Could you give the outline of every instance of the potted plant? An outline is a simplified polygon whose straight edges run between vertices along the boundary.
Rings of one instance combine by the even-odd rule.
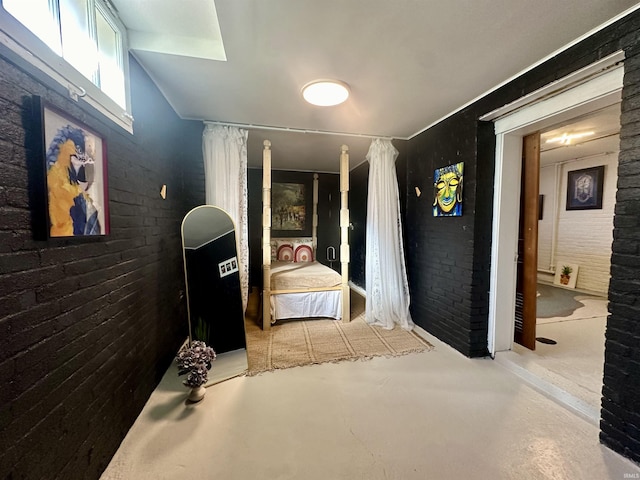
[[[179,369],[178,375],[188,375],[182,383],[191,389],[188,400],[195,402],[202,400],[206,391],[204,385],[208,379],[208,372],[211,368],[212,364],[216,357],[216,352],[203,341],[194,341],[189,345],[185,345],[178,353],[175,359]]]
[[[561,268],[560,283],[563,285],[568,285],[570,278],[570,276],[573,270],[571,266],[567,265],[563,265],[562,270]]]

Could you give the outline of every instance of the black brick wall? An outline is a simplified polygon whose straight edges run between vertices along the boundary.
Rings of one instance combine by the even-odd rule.
[[[353,225],[353,230],[349,231],[350,253],[350,280],[356,285],[365,289],[365,264],[366,242],[366,227],[367,205],[368,182],[369,162],[364,162],[350,172],[350,187],[349,198],[350,220]]]
[[[486,354],[487,310],[490,260],[494,145],[490,126],[477,121],[481,116],[547,84],[619,50],[624,50],[626,58],[622,106],[618,188],[614,224],[614,234],[606,343],[601,429],[601,442],[635,461],[640,462],[640,36],[640,12],[636,11],[511,82],[409,141],[407,176],[407,211],[406,216],[408,263],[413,318],[416,323],[466,355],[477,356]],[[459,161],[465,161],[463,217],[459,218],[432,218],[431,213],[433,169]],[[420,186],[424,193],[419,199],[412,191],[414,185]]]
[[[635,34],[623,37],[624,41],[630,41],[630,45],[626,50],[625,71],[622,101],[620,147],[612,256],[611,279],[609,289],[609,316],[606,333],[604,381],[601,421],[601,440],[610,447],[640,463],[640,44],[637,33],[640,28],[640,15],[635,15],[635,21],[629,23],[635,26]]]
[[[63,88],[0,47],[0,380],[0,479],[98,479],[166,369],[187,333],[186,312],[180,292],[184,289],[179,222],[188,209],[203,200],[203,186],[197,183],[201,166],[201,123],[181,121],[136,62],[131,58],[132,95],[135,135],[129,135],[82,102],[76,103],[68,99]],[[35,240],[32,222],[38,218],[35,194],[42,187],[29,172],[42,167],[33,142],[37,135],[30,116],[31,95],[38,95],[103,135],[107,144],[111,234],[104,238],[84,240],[74,239]],[[168,184],[168,199],[163,201],[159,195],[161,184]]]
[[[476,238],[477,180],[477,138],[478,124],[473,114],[468,112],[455,115],[409,141],[407,177],[407,200],[406,227],[408,272],[411,295],[411,311],[414,322],[463,353],[472,356],[483,355],[486,351],[486,313],[483,321],[476,321],[477,311],[473,301],[478,294],[474,282],[476,249],[486,249]],[[465,161],[463,184],[463,215],[459,217],[432,217],[434,169]],[[485,339],[473,344],[471,339],[481,335],[484,329]],[[421,190],[421,196],[416,195],[415,186]],[[488,279],[484,291],[488,291]],[[490,242],[490,236],[483,241]]]

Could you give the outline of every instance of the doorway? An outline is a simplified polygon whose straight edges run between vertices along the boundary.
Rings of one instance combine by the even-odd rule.
[[[512,354],[514,349],[514,317],[516,297],[518,229],[520,213],[519,209],[521,192],[523,137],[538,131],[544,131],[591,112],[619,103],[623,79],[622,53],[618,53],[573,75],[516,102],[485,116],[481,120],[493,120],[496,134],[496,167],[494,191],[492,258],[489,301],[488,349],[492,356],[499,358],[498,352],[506,352],[500,355]],[[592,420],[597,421],[599,411],[587,407],[583,409]]]
[[[506,112],[497,111],[482,118],[494,121],[496,136],[496,147],[492,247],[489,301],[488,348],[491,355],[501,351],[508,351],[513,348],[517,266],[517,250],[522,149],[522,138],[529,134],[614,104],[619,103],[623,77],[621,59],[613,57],[602,61],[614,62],[607,67],[595,64],[594,68],[606,68],[598,76],[589,75],[590,79],[550,97],[547,92],[540,92],[541,100],[526,107],[511,104],[505,107]],[[559,89],[557,83],[550,88]]]
[[[585,404],[597,418],[601,399],[608,300],[608,290],[619,146],[620,116],[620,103],[547,128],[540,133],[540,167],[530,180],[539,180],[537,193],[539,212],[535,218],[537,235],[537,263],[534,267],[535,276],[533,283],[536,291],[531,305],[527,305],[528,297],[524,298],[524,305],[538,309],[533,321],[536,330],[533,349],[517,340],[518,325],[516,320],[516,342],[509,360],[522,368],[542,376]],[[590,174],[603,172],[601,197],[597,183],[589,185],[590,189],[574,193],[569,180],[585,173]],[[572,201],[583,201],[583,206],[572,205]],[[523,167],[523,178],[529,174]]]
[[[547,337],[536,335],[536,323],[547,324],[567,318],[582,318],[586,315],[606,317],[607,313],[600,308],[591,313],[573,314],[573,309],[586,307],[576,297],[584,297],[592,304],[607,296],[608,291],[619,146],[620,118],[620,103],[610,106],[550,127],[545,130],[524,137],[518,245],[515,324],[515,342],[533,351]],[[571,180],[582,179],[581,191],[572,191]],[[543,308],[540,315],[536,315],[536,307],[541,303]]]

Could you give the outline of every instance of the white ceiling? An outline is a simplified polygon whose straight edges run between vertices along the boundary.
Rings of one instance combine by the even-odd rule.
[[[541,166],[612,153],[618,153],[619,149],[620,115],[620,102],[611,106],[555,126],[541,134],[540,149],[540,162]],[[593,134],[567,144],[549,143],[548,140],[567,134],[579,134],[589,132]]]
[[[407,139],[628,9],[638,7],[633,0],[216,0],[135,0],[112,0],[131,36],[131,50],[182,118],[282,128],[290,131],[249,130],[249,165],[260,165],[262,140],[267,137],[272,143],[274,168],[301,170],[337,171],[341,143],[350,146],[352,167],[364,161],[371,135]],[[351,98],[337,107],[317,107],[305,104],[299,91],[304,84],[319,78],[335,78],[350,84]],[[344,137],[313,133],[318,131],[350,134]]]

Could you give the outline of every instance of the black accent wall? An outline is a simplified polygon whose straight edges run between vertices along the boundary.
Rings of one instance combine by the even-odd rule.
[[[318,197],[318,232],[316,258],[319,262],[331,267],[338,272],[341,272],[340,253],[340,209],[341,205],[340,188],[340,176],[337,174],[319,174]],[[335,249],[335,261],[330,262],[327,252],[329,245]]]
[[[614,235],[606,344],[601,429],[601,440],[615,451],[640,462],[640,279],[640,115],[640,12],[636,11],[537,67],[434,126],[409,141],[407,168],[407,197],[406,218],[408,271],[412,299],[411,312],[416,323],[468,356],[481,356],[487,353],[487,330],[494,156],[492,126],[478,121],[481,116],[619,50],[624,50],[626,56],[622,105],[618,187],[614,223]],[[433,169],[461,161],[465,161],[463,217],[433,218],[431,213]],[[413,186],[419,186],[424,194],[418,198],[413,191]]]
[[[187,336],[180,230],[181,219],[188,209],[204,201],[204,186],[200,182],[202,158],[201,147],[202,123],[180,120],[135,60],[131,59],[131,90],[135,135],[130,135],[83,102],[69,100],[66,90],[0,45],[0,379],[0,478],[98,479]],[[111,234],[103,238],[35,240],[32,222],[38,217],[34,194],[44,187],[30,173],[43,167],[36,147],[38,132],[34,130],[30,113],[32,95],[38,95],[105,137],[107,146]],[[159,194],[162,184],[168,185],[166,201]]]
[[[473,284],[475,250],[482,245],[476,237],[475,224],[476,209],[484,207],[477,197],[477,116],[471,113],[462,113],[444,121],[415,138],[409,141],[407,176],[407,184],[411,192],[407,194],[406,218],[408,273],[411,297],[411,313],[414,321],[426,330],[468,356],[484,355],[486,351],[486,338],[476,338],[484,323],[473,318],[472,299],[478,286]],[[463,194],[463,214],[459,217],[433,217],[432,211],[434,196],[433,185],[435,168],[464,161]],[[416,195],[415,186],[421,191],[421,196]],[[491,191],[492,178],[486,186]],[[488,292],[488,281],[484,288]]]
[[[350,280],[356,285],[364,289],[365,285],[366,236],[367,197],[368,193],[368,182],[369,162],[364,162],[350,172],[350,187],[349,198],[350,220],[353,227],[349,233],[350,253]]]

